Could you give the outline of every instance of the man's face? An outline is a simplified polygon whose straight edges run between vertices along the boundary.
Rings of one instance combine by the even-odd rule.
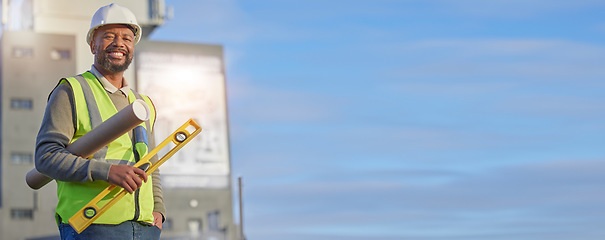
[[[131,29],[124,25],[113,24],[111,25],[106,25],[101,27],[95,31],[93,40],[91,44],[91,50],[94,55],[95,53],[95,66],[103,68],[103,69],[112,73],[122,72],[126,70],[130,64],[132,60],[134,52],[134,34]]]

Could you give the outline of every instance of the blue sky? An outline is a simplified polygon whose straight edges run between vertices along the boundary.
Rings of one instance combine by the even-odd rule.
[[[605,2],[598,0],[471,0],[457,1],[435,0],[298,0],[216,0],[186,1],[166,0],[167,5],[174,7],[174,17],[152,34],[151,40],[220,44],[224,46],[231,136],[232,172],[234,180],[241,175],[244,181],[245,232],[249,240],[362,240],[426,239],[435,240],[479,239],[502,240],[588,240],[605,238],[605,89]]]

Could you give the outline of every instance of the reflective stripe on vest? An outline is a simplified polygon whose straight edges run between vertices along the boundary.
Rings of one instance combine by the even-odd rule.
[[[73,92],[76,113],[76,129],[71,143],[118,112],[106,91],[101,84],[92,73],[87,72],[81,75],[61,80],[60,84],[69,83]],[[148,176],[147,182],[138,190],[139,194],[127,194],[93,223],[102,224],[117,224],[129,220],[135,220],[153,223],[153,217],[152,213],[154,202],[151,176]],[[56,211],[64,223],[110,184],[100,180],[90,182],[69,182],[57,181],[57,192],[59,200]],[[133,143],[128,134],[124,134],[91,157],[98,161],[105,161],[115,164],[127,164],[132,165],[136,162],[133,150]],[[150,120],[141,125],[150,136],[155,118],[155,110],[149,98],[131,90],[128,95],[130,104],[136,99],[143,99],[148,105],[151,111],[151,116]],[[101,207],[123,188],[117,188],[97,204]]]

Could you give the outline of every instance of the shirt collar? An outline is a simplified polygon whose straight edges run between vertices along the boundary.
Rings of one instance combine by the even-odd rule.
[[[90,72],[94,74],[96,78],[100,80],[101,83],[105,89],[106,90],[111,93],[114,93],[119,90],[127,97],[130,90],[130,88],[128,82],[124,77],[123,80],[123,84],[122,88],[119,89],[112,84],[96,69],[94,65],[93,65]]]

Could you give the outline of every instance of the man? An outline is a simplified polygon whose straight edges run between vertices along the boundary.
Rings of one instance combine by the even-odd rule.
[[[131,166],[146,154],[146,151],[132,145],[142,141],[132,136],[149,135],[148,150],[155,146],[152,129],[155,118],[155,110],[149,98],[133,91],[124,77],[124,73],[133,59],[134,47],[141,37],[141,28],[137,23],[134,15],[130,10],[116,4],[100,7],[93,17],[87,40],[94,58],[94,63],[90,70],[78,76],[62,79],[50,95],[40,130],[37,137],[35,160],[37,171],[57,180],[57,192],[59,201],[56,210],[56,217],[62,239],[159,239],[165,212],[159,175],[156,170],[149,179],[144,170]],[[137,99],[144,99],[152,111],[152,117],[138,129],[137,134],[130,133],[119,138],[87,159],[69,153],[65,147],[132,102]],[[123,188],[129,193],[79,234],[68,224],[68,220],[78,211],[111,183]],[[100,206],[111,199],[106,198],[99,203]],[[157,156],[151,162],[157,161]]]

